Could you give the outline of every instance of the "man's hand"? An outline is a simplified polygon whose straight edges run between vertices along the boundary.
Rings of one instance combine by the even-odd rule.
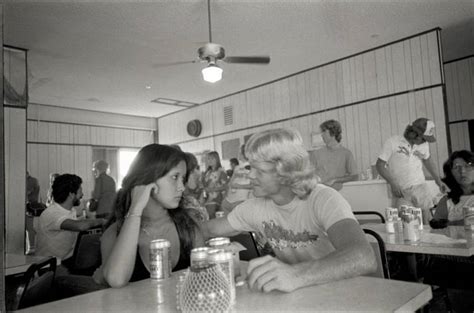
[[[442,194],[446,194],[451,191],[449,187],[442,181],[441,180],[437,180],[436,183],[439,187],[440,190]]]
[[[264,256],[250,261],[247,271],[247,277],[249,288],[265,292],[269,292],[273,290],[279,290],[285,292],[290,292],[300,287],[299,278],[297,274],[297,270],[295,265],[289,265],[271,256]]]
[[[391,185],[392,194],[396,197],[401,198],[403,198],[403,194],[401,189],[398,185],[392,184]]]

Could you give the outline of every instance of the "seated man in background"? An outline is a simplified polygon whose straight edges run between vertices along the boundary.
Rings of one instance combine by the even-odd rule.
[[[54,181],[52,187],[52,196],[54,201],[41,215],[35,222],[35,229],[37,233],[37,255],[54,256],[62,260],[62,264],[68,267],[68,259],[72,256],[78,232],[87,230],[95,227],[102,226],[105,220],[101,219],[87,219],[77,220],[76,213],[72,208],[79,205],[83,195],[81,186],[82,180],[80,177],[72,174],[64,174],[57,177]]]
[[[356,180],[358,179],[357,169],[353,155],[351,151],[340,144],[342,131],[340,123],[335,120],[327,120],[320,125],[321,136],[326,146],[310,152],[310,159],[316,170],[317,175],[320,177],[322,183],[337,190],[341,190],[343,183]]]
[[[245,153],[251,165],[249,176],[255,198],[247,200],[236,207],[227,217],[208,221],[201,226],[206,236],[231,236],[243,231],[254,231],[265,237],[272,247],[276,257],[266,256],[251,260],[247,269],[249,287],[266,292],[273,290],[289,292],[305,286],[314,285],[365,274],[375,271],[376,263],[373,251],[355,218],[347,201],[333,189],[317,183],[317,179],[299,133],[285,129],[273,129],[254,134],[246,145]]]
[[[388,139],[385,143],[376,163],[378,173],[390,184],[393,196],[396,198],[396,204],[399,208],[402,204],[419,207],[423,210],[424,222],[427,223],[430,215],[429,209],[436,205],[438,199],[437,195],[432,192],[426,182],[422,167],[424,165],[435,181],[438,186],[443,186],[442,191],[446,188],[441,181],[431,157],[428,142],[435,142],[434,131],[435,126],[433,122],[425,118],[418,118],[412,124],[407,126],[403,136],[396,135]]]

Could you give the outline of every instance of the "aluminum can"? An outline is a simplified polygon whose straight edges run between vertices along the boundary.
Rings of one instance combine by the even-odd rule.
[[[470,206],[472,207],[463,207],[464,225],[465,230],[474,230],[474,207]]]
[[[221,218],[225,216],[225,212],[221,211],[216,211],[215,213],[215,217],[217,218]]]
[[[171,271],[170,247],[171,245],[169,241],[165,239],[158,239],[150,241],[150,279],[158,281],[164,280],[170,277]]]
[[[231,304],[234,304],[236,295],[234,275],[233,256],[232,252],[227,251],[219,249],[212,249],[208,254],[208,259],[210,264],[216,264],[222,271],[225,275],[230,285]]]
[[[385,209],[386,219],[389,221],[395,221],[397,219],[398,215],[398,209],[396,208],[388,207]]]
[[[423,230],[423,224],[422,209],[420,208],[413,207],[412,210],[413,214],[415,218],[418,222],[418,228],[419,230]]]
[[[198,247],[200,248],[195,248],[191,250],[190,258],[190,262],[191,268],[202,268],[208,265],[208,254],[209,250],[212,250],[208,247]]]
[[[233,257],[234,261],[233,263],[234,269],[234,275],[236,276],[240,275],[240,257],[238,252],[236,253],[233,252],[231,245],[230,238],[226,237],[215,237],[217,238],[212,238],[207,241],[207,245],[212,248],[221,249],[228,251],[233,253]]]
[[[401,205],[400,208],[399,213],[399,217],[402,217],[404,213],[412,213],[412,211],[410,207],[411,206],[405,205]]]

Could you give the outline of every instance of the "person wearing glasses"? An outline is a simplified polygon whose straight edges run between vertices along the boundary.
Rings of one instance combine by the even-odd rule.
[[[423,211],[424,221],[428,223],[429,209],[435,206],[439,197],[429,187],[426,181],[423,171],[423,166],[427,169],[443,193],[447,189],[441,180],[430,154],[429,144],[436,141],[434,134],[435,125],[432,121],[426,118],[418,118],[411,124],[406,127],[403,136],[397,135],[390,138],[384,143],[382,151],[378,157],[376,164],[378,172],[390,185],[397,206],[406,205],[420,207]]]
[[[454,151],[443,165],[443,171],[445,176],[443,180],[450,189],[446,196],[442,198],[438,204],[433,218],[430,222],[431,228],[446,228],[447,234],[452,230],[464,229],[462,226],[455,227],[458,225],[463,225],[463,207],[470,207],[474,206],[474,153],[466,150]],[[425,260],[424,277],[424,283],[438,286],[446,291],[448,301],[450,308],[453,312],[474,312],[474,279],[474,256],[467,257],[436,255],[431,255]]]
[[[454,151],[443,166],[443,170],[445,177],[443,180],[450,189],[447,195],[442,198],[438,204],[433,218],[430,222],[431,228],[443,228],[449,225],[463,225],[463,207],[470,207],[474,206],[474,153],[466,150]]]

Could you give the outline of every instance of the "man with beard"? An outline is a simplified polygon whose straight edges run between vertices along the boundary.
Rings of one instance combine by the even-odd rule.
[[[35,223],[35,229],[37,232],[37,248],[36,255],[53,256],[61,259],[63,264],[67,267],[67,259],[72,256],[78,232],[86,230],[103,225],[105,219],[84,219],[78,220],[76,214],[75,210],[71,210],[74,206],[78,206],[83,195],[81,184],[82,180],[79,176],[71,174],[64,174],[57,177],[54,181],[52,187],[52,196],[54,201],[41,215]]]

